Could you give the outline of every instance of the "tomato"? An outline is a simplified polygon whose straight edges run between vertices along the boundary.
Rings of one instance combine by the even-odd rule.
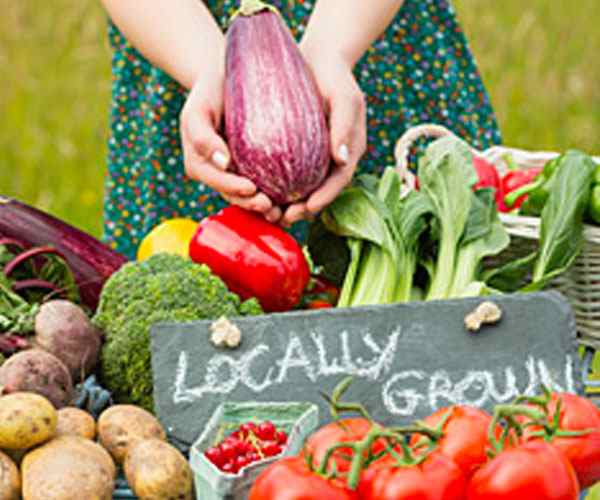
[[[358,495],[346,488],[342,480],[327,480],[310,471],[303,457],[288,457],[270,465],[258,476],[249,493],[249,500],[358,500]]]
[[[411,466],[397,466],[391,457],[387,456],[374,464],[364,472],[361,477],[358,489],[359,497],[363,500],[463,500],[466,491],[467,481],[461,469],[450,459],[439,453],[433,453],[420,464]]]
[[[438,442],[437,451],[454,461],[463,471],[467,478],[474,474],[475,470],[487,461],[486,451],[489,447],[488,436],[488,430],[492,417],[485,412],[476,408],[465,406],[452,406],[454,407],[440,409],[423,421],[430,427],[437,428],[445,416],[450,412],[441,429],[444,435]],[[421,439],[421,435],[415,434],[410,441],[413,446]],[[501,432],[501,426],[497,427],[497,437]]]
[[[561,406],[559,422],[559,429],[568,431],[587,430],[597,429],[595,432],[575,437],[552,437],[551,443],[564,453],[575,469],[581,488],[585,489],[600,481],[600,414],[597,407],[589,400],[570,393],[553,393],[548,407],[550,423],[554,419],[559,397],[561,401]],[[531,439],[531,434],[541,428],[529,427],[525,429],[524,436],[526,440]]]
[[[366,418],[349,418],[341,420],[339,423],[333,422],[322,427],[310,436],[307,441],[304,450],[305,456],[312,456],[316,468],[320,465],[328,449],[333,445],[337,443],[356,442],[361,440],[367,435],[373,425]],[[354,451],[349,448],[340,448],[334,453],[332,459],[336,466],[338,471],[342,472],[346,472],[350,469],[351,457]],[[373,452],[377,453],[385,449],[385,442],[381,441],[377,441],[374,445]]]
[[[554,446],[543,441],[531,441],[504,451],[477,471],[472,477],[467,490],[467,500],[577,500],[579,495],[579,487],[575,471],[564,455]]]

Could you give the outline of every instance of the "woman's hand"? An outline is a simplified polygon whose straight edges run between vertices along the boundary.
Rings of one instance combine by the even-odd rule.
[[[302,219],[310,219],[333,201],[338,195],[351,181],[359,160],[366,150],[366,106],[365,99],[354,77],[351,64],[347,63],[343,57],[323,51],[311,51],[305,47],[301,47],[308,64],[313,73],[319,90],[324,100],[329,121],[331,144],[331,155],[334,161],[334,166],[329,176],[318,190],[311,195],[307,201],[291,205],[286,211],[281,222],[285,225],[290,225]]]
[[[230,155],[227,145],[218,132],[223,117],[223,71],[215,71],[211,74],[203,73],[192,87],[180,117],[180,128],[184,159],[185,172],[190,178],[203,183],[219,193],[227,202],[264,214],[267,219],[274,222],[281,218],[281,210],[274,206],[266,195],[258,192],[256,186],[247,178],[235,175],[227,171],[231,164]]]

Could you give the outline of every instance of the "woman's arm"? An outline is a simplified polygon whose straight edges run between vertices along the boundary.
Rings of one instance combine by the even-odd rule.
[[[271,218],[278,218],[277,211],[272,212],[272,203],[264,194],[258,193],[255,185],[249,180],[226,171],[230,165],[230,156],[226,143],[218,132],[222,120],[225,41],[224,35],[210,12],[201,0],[102,0],[112,20],[136,49],[154,65],[161,68],[190,91],[180,117],[180,125],[185,171],[188,177],[203,183],[220,193],[227,200],[264,213]]]
[[[318,0],[301,43],[302,51],[312,71],[328,109],[332,149],[331,154],[337,166],[320,189],[315,192],[306,203],[291,205],[284,217],[284,222],[289,224],[317,213],[333,201],[351,180],[357,165],[366,148],[366,106],[364,97],[353,75],[353,67],[372,43],[388,26],[402,5],[403,0]]]
[[[314,55],[326,53],[328,57],[334,55],[343,59],[348,65],[353,66],[377,38],[383,33],[403,4],[403,0],[318,0],[316,4],[302,42],[305,52]]]
[[[164,70],[186,88],[190,89],[199,73],[223,71],[224,59],[224,35],[204,3],[198,0],[178,0],[174,2],[163,0],[101,0],[112,20],[134,47],[154,65]]]

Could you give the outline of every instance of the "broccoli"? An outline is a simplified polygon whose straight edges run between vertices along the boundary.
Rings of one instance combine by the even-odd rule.
[[[128,263],[110,277],[103,288],[97,312],[93,319],[94,323],[105,332],[105,341],[101,356],[102,382],[112,392],[116,402],[136,404],[153,411],[153,388],[149,332],[152,325],[159,322],[186,322],[207,319],[217,319],[223,316],[229,317],[257,315],[262,314],[262,310],[256,298],[242,302],[238,296],[230,292],[221,279],[211,273],[209,268],[176,255],[158,254],[144,261]]]

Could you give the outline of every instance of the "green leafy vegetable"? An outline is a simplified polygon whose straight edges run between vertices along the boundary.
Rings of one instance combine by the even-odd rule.
[[[472,197],[471,187],[477,182],[477,176],[472,166],[472,156],[468,147],[464,142],[448,137],[433,142],[428,148],[423,158],[420,159],[418,172],[422,191],[428,195],[435,215],[439,220],[439,245],[433,278],[427,296],[428,300],[447,298],[450,292],[456,263],[456,254],[470,213]]]
[[[454,297],[461,297],[473,295],[478,296],[483,294],[482,282],[476,277],[480,274],[482,261],[487,257],[500,254],[510,243],[510,238],[499,218],[495,202],[495,193],[491,190],[487,189],[471,194],[472,204],[470,214],[456,260],[455,271],[449,296]]]
[[[569,151],[560,160],[549,192],[549,196],[541,215],[540,242],[539,254],[533,270],[532,283],[526,287],[523,291],[532,291],[544,288],[549,281],[561,274],[571,266],[583,247],[583,220],[589,199],[593,176],[595,169],[595,164],[589,156],[577,151]]]

